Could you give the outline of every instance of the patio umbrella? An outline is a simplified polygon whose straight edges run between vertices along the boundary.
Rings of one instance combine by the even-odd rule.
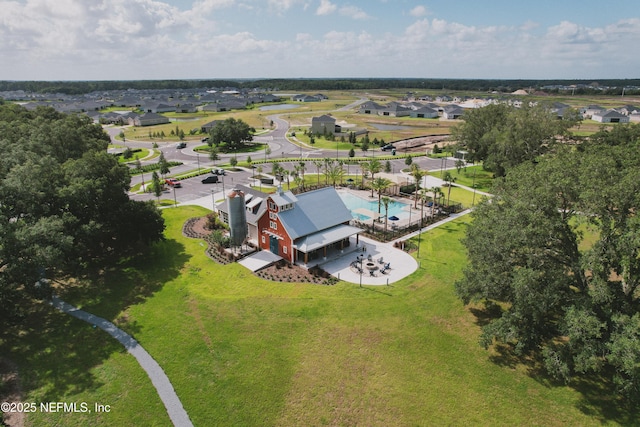
[[[394,215],[394,216],[389,217],[388,219],[392,221],[398,221],[399,219],[398,217]]]

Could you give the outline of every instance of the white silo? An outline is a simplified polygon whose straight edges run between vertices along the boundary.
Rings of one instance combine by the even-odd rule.
[[[231,244],[233,246],[241,246],[247,237],[248,227],[246,217],[245,200],[244,193],[238,189],[234,189],[227,195],[227,204],[229,216],[229,220]]]

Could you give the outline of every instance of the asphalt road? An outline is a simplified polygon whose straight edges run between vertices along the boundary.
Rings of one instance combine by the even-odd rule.
[[[275,129],[265,134],[254,137],[254,141],[269,145],[271,153],[265,156],[264,151],[260,152],[242,154],[242,159],[249,155],[255,159],[267,158],[272,159],[298,157],[305,161],[307,173],[317,173],[317,168],[313,165],[313,160],[320,160],[327,157],[335,158],[337,156],[347,158],[349,152],[324,149],[318,149],[294,144],[288,140],[287,135],[289,124],[283,117],[285,113],[268,116],[267,120],[273,120]],[[207,156],[196,153],[193,148],[202,144],[198,141],[187,142],[187,147],[182,149],[177,148],[178,141],[150,141],[128,140],[123,144],[132,148],[151,148],[155,142],[168,161],[178,161],[184,163],[180,166],[171,168],[171,176],[201,168],[211,170],[215,165]],[[241,184],[248,185],[252,183],[251,172],[243,170],[234,172],[228,172],[224,179],[224,183],[212,184],[201,184],[202,176],[181,180],[182,188],[172,189],[166,191],[160,198],[174,198],[178,202],[185,202],[212,194],[212,190],[217,194],[232,188],[234,184]],[[448,159],[446,166],[444,160],[419,157],[412,160],[424,170],[436,170],[453,167],[453,162]],[[105,127],[114,144],[123,145],[122,141],[114,139],[122,131],[122,127]],[[396,173],[406,167],[403,159],[391,160],[392,173]],[[151,173],[133,176],[131,185],[150,181]],[[156,197],[150,194],[134,194],[132,198],[138,200],[150,200]],[[236,154],[220,154],[220,159],[214,163],[226,163]],[[284,162],[280,165],[290,172],[298,163]],[[370,152],[372,157],[389,154],[378,149]],[[360,168],[352,165],[348,167],[350,173],[360,172]],[[361,99],[346,107],[353,108],[367,100]],[[270,174],[271,170],[270,165],[264,165],[264,173]],[[157,162],[157,157],[150,161],[140,160],[143,164]],[[395,144],[398,148],[398,153],[402,153],[402,144]]]

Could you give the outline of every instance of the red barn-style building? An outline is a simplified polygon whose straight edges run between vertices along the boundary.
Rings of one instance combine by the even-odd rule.
[[[349,225],[353,217],[334,188],[329,187],[296,195],[290,192],[285,192],[279,187],[277,192],[266,197],[266,209],[262,213],[257,222],[258,244],[262,249],[267,250],[293,263],[301,263],[306,264],[312,259],[327,256],[327,251],[332,248],[341,249],[349,245],[349,238],[355,234],[357,245],[358,234],[363,230]]]

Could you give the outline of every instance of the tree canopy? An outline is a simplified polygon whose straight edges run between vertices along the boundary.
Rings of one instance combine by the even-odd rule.
[[[237,151],[245,146],[246,142],[251,142],[253,139],[254,128],[250,127],[247,123],[240,119],[229,118],[215,125],[210,132],[209,145],[220,146],[222,143],[228,151]]]
[[[483,161],[485,169],[494,172],[496,176],[504,176],[507,170],[526,161],[534,161],[541,155],[554,148],[557,141],[568,137],[568,129],[577,123],[577,115],[566,113],[564,120],[559,120],[557,115],[550,106],[544,105],[533,106],[525,105],[521,108],[517,108],[504,104],[493,104],[486,107],[465,112],[463,122],[452,129],[452,135],[460,148],[468,151],[467,159],[471,161]]]
[[[47,297],[50,292],[46,284],[51,280],[59,279],[78,272],[90,265],[130,254],[137,244],[147,244],[162,237],[164,222],[155,207],[146,203],[131,201],[127,195],[130,179],[128,168],[118,164],[117,159],[105,151],[110,140],[99,125],[94,125],[88,117],[58,113],[49,108],[39,108],[32,112],[16,105],[6,104],[0,107],[0,181],[0,303],[6,316],[14,315],[19,300],[23,299]]]
[[[636,136],[618,144],[603,147],[600,143],[587,142],[577,150],[565,147],[552,156],[543,156],[537,164],[529,162],[510,170],[495,190],[495,198],[480,204],[475,211],[465,239],[469,262],[462,279],[456,283],[456,291],[465,303],[484,302],[491,319],[483,326],[481,343],[486,347],[498,343],[509,346],[516,354],[539,356],[552,376],[568,381],[576,375],[594,374],[609,378],[620,393],[635,402],[640,401],[640,220],[637,214],[640,207],[640,139],[636,125],[613,131]],[[609,130],[594,136],[593,141],[612,138]]]

